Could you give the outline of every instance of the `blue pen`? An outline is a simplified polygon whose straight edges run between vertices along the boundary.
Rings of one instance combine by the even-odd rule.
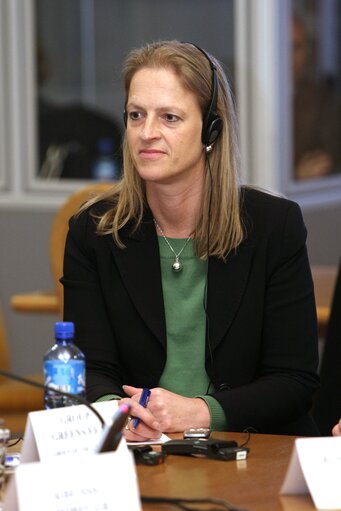
[[[146,408],[151,394],[151,392],[149,389],[145,388],[143,388],[139,401],[139,404],[145,408]],[[136,417],[133,420],[133,429],[135,429],[138,425],[140,423],[140,419]]]

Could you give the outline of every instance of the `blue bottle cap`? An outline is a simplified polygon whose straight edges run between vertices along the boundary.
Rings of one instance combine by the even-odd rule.
[[[56,322],[55,325],[55,336],[56,338],[69,339],[74,337],[74,330],[75,332],[74,323],[72,322]]]

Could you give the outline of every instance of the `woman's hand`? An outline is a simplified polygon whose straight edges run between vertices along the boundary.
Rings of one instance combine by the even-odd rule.
[[[199,398],[188,398],[158,387],[152,389],[147,408],[145,409],[140,405],[131,410],[131,415],[141,418],[141,422],[135,430],[133,430],[135,434],[146,434],[145,426],[151,427],[153,431],[166,432],[181,432],[191,427],[209,427],[210,423],[210,413],[205,401]],[[141,389],[130,386],[124,385],[123,390],[130,398],[126,402],[137,404],[142,391]],[[145,423],[146,412],[149,412],[155,422],[153,427],[152,422]]]
[[[141,395],[142,389],[138,389],[133,387],[128,387],[129,389],[133,389],[136,391],[130,394],[126,393],[132,397],[128,398],[124,398],[119,401],[119,404],[126,403],[130,405],[130,417],[124,430],[124,435],[127,441],[137,441],[141,442],[153,439],[158,439],[161,437],[162,433],[161,427],[159,423],[151,412],[149,408],[145,408],[138,403]],[[140,418],[140,422],[136,428],[133,427],[133,418]]]
[[[334,427],[332,431],[332,435],[335,436],[341,436],[341,418],[339,421]]]

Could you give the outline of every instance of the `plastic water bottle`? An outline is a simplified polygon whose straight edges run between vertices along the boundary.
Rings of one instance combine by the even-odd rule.
[[[109,138],[103,138],[98,141],[98,151],[99,155],[93,166],[93,178],[97,180],[107,181],[116,180],[120,179],[120,165],[119,158],[115,158],[113,151],[113,141]]]
[[[44,369],[45,385],[78,396],[85,397],[85,359],[84,355],[81,351],[74,343],[74,324],[71,322],[55,322],[55,338],[56,342],[48,352],[44,355]],[[51,390],[46,389],[44,398],[45,402],[45,408],[55,408],[77,404],[77,402],[71,398],[56,393]]]

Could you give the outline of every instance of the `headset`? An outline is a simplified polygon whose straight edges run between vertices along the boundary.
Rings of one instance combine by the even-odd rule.
[[[223,121],[217,112],[218,86],[218,77],[216,65],[206,51],[193,43],[188,43],[193,46],[205,56],[211,68],[211,96],[209,104],[203,118],[203,124],[201,138],[203,144],[206,148],[206,151],[209,152],[208,148],[216,141],[220,134],[223,126]]]
[[[218,86],[218,76],[216,66],[215,64],[206,51],[193,43],[187,43],[190,44],[203,54],[206,58],[210,66],[212,78],[211,81],[211,95],[209,104],[203,117],[203,123],[201,137],[202,142],[205,147],[207,152],[210,152],[212,144],[216,141],[222,131],[223,123],[222,118],[218,115],[217,110]],[[124,109],[123,118],[125,126],[127,126],[127,114],[126,109]]]

